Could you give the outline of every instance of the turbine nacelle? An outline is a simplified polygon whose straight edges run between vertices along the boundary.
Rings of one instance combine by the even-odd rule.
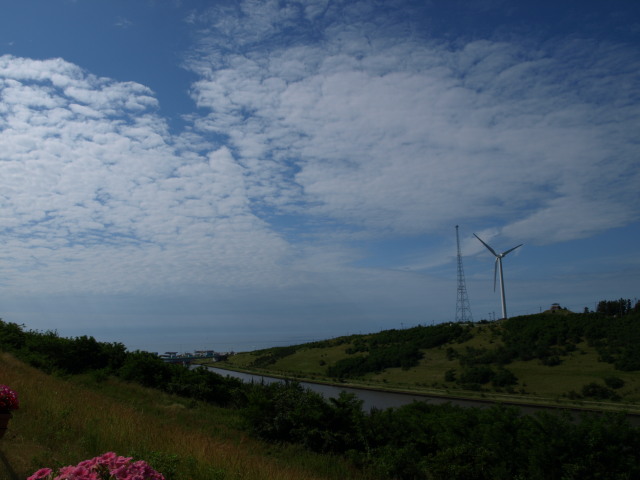
[[[513,251],[523,245],[524,244],[520,244],[500,254],[496,253],[496,251],[490,246],[486,243],[478,236],[474,233],[474,236],[492,253],[497,259],[500,258],[500,259],[507,255],[509,253]]]

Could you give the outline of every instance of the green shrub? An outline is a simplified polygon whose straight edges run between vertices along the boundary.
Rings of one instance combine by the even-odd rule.
[[[620,396],[616,392],[611,389],[593,382],[583,386],[581,392],[583,397],[588,398],[593,398],[599,400],[619,400]]]
[[[461,372],[458,382],[462,384],[477,384],[482,385],[487,383],[491,381],[495,378],[496,373],[492,368],[487,366],[482,365],[480,366],[474,366],[466,369]]]
[[[450,369],[446,371],[444,376],[444,380],[448,382],[452,382],[456,381],[456,373],[455,369]]]
[[[607,386],[613,389],[619,389],[623,387],[624,387],[625,383],[621,378],[613,376],[609,376],[609,377],[604,378],[604,381]]]
[[[492,380],[492,385],[496,387],[506,387],[518,384],[518,378],[510,371],[504,368],[499,368],[495,374]]]
[[[260,368],[266,367],[275,363],[279,360],[288,356],[292,355],[297,352],[299,346],[288,346],[284,347],[275,347],[265,350],[257,359],[253,361],[252,366]]]

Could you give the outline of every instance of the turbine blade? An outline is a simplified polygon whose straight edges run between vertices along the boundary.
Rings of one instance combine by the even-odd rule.
[[[493,255],[497,257],[498,255],[494,250],[493,248],[492,248],[481,239],[474,233],[474,236],[490,251]]]
[[[521,244],[506,251],[501,254],[502,257],[506,256],[507,254],[513,251],[523,245],[524,244]]]
[[[496,287],[497,271],[499,259],[497,256],[494,265],[494,293],[496,289]]]

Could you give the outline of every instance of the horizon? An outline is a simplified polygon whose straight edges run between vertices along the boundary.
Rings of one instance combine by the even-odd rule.
[[[115,343],[121,343],[130,351],[140,350],[160,355],[172,353],[180,355],[187,354],[195,354],[205,352],[228,353],[244,353],[278,347],[294,346],[321,341],[330,340],[355,335],[373,335],[389,330],[399,330],[434,326],[440,324],[435,322],[427,323],[408,325],[401,323],[399,327],[391,327],[381,330],[364,332],[364,331],[348,333],[344,335],[340,335],[323,338],[304,338],[304,336],[294,336],[284,340],[266,339],[262,338],[258,339],[227,342],[216,341],[216,345],[252,345],[252,349],[239,350],[232,348],[228,349],[222,348],[212,348],[201,342],[200,347],[183,348],[187,343],[179,343],[180,348],[176,348],[176,343],[164,343],[166,349],[160,350],[146,348],[144,343],[136,347],[114,338],[107,340],[95,339],[100,342]],[[616,301],[621,299],[603,299],[593,303],[593,309],[586,305],[578,311],[573,310],[563,305],[554,302],[545,309],[541,305],[539,311],[511,316],[509,318],[533,315],[550,312],[554,313],[552,307],[556,306],[562,311],[579,314],[584,312],[585,308],[589,309],[589,313],[596,313],[599,301]],[[458,321],[452,320],[440,323],[480,324],[482,322],[497,322],[505,319],[499,318],[484,318],[471,321]],[[61,337],[73,338],[84,334],[78,333],[68,336],[54,330]],[[640,304],[640,299],[625,299],[630,301],[633,306]],[[26,324],[22,326],[27,330],[32,330]],[[297,339],[293,342],[291,338]]]
[[[467,293],[474,321],[500,316],[500,293],[493,291],[494,257],[472,236],[475,232],[498,252],[523,244],[503,260],[508,316],[536,313],[556,303],[578,312],[603,300],[638,297],[640,270],[640,167],[637,134],[640,129],[640,5],[633,2],[523,2],[454,0],[449,2],[286,1],[204,0],[158,2],[31,0],[3,7],[0,34],[0,318],[37,330],[54,330],[65,336],[90,335],[100,341],[118,341],[133,349],[160,351],[167,345],[235,351],[420,325],[455,320],[457,279],[456,224],[459,230]]]

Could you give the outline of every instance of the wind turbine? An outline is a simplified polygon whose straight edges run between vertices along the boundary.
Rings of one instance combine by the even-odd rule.
[[[494,269],[494,292],[496,287],[496,275],[498,268],[500,275],[501,295],[502,311],[502,318],[505,319],[507,318],[504,283],[503,275],[502,258],[511,252],[523,245],[523,244],[518,245],[500,254],[496,253],[496,251],[481,239],[474,232],[474,236],[493,254],[496,258]]]

